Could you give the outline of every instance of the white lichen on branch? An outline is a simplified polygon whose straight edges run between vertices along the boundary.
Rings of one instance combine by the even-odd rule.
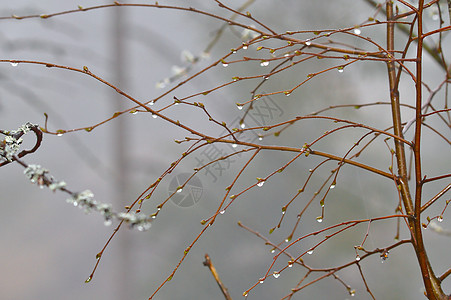
[[[94,195],[91,191],[87,190],[80,192],[73,192],[67,189],[65,181],[59,181],[48,175],[50,171],[37,164],[27,164],[18,158],[22,155],[17,155],[23,140],[21,136],[38,126],[30,123],[26,123],[16,130],[12,131],[0,131],[6,136],[0,143],[0,156],[4,161],[11,162],[15,161],[25,168],[24,173],[27,178],[33,183],[37,184],[41,188],[47,187],[54,192],[58,190],[67,193],[70,197],[67,201],[75,206],[83,209],[87,214],[94,210],[103,216],[105,225],[111,225],[113,219],[127,223],[130,228],[136,228],[140,231],[148,230],[151,226],[152,218],[140,213],[129,212],[114,212],[111,205],[99,202],[94,199]],[[39,141],[40,144],[40,137],[38,137]]]

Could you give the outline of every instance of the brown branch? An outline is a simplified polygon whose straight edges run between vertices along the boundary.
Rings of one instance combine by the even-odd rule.
[[[0,167],[1,167],[17,160],[17,158],[21,158],[29,154],[33,153],[40,147],[42,140],[43,136],[42,132],[37,125],[28,124],[29,126],[29,130],[34,132],[33,133],[35,134],[36,138],[35,145],[29,150],[24,150],[19,153],[10,160],[6,160],[0,163]],[[21,130],[14,134],[11,134],[5,131],[1,130],[0,129],[0,133],[10,136],[15,137],[13,138],[18,139],[22,137],[25,133],[25,132]],[[2,145],[2,141],[0,141],[0,148]]]
[[[422,206],[421,211],[422,212],[428,208],[431,205],[438,199],[451,189],[451,183],[450,183],[443,189],[433,197],[426,203]]]
[[[205,260],[203,263],[203,265],[209,268],[213,276],[222,292],[226,300],[232,300],[232,299],[227,289],[219,277],[219,276],[208,254],[205,254]]]
[[[362,279],[366,288],[367,292],[371,295],[372,299],[376,300],[375,296],[374,296],[369,287],[363,273],[362,269],[360,265],[360,263],[356,263],[356,264],[358,268]]]

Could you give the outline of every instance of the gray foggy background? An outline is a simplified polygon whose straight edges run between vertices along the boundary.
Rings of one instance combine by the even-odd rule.
[[[95,259],[115,227],[105,227],[99,214],[86,214],[64,202],[68,195],[31,185],[17,163],[0,168],[0,267],[0,298],[9,300],[40,299],[147,299],[176,266],[184,250],[201,231],[200,221],[214,214],[228,186],[249,156],[248,152],[209,172],[198,172],[202,195],[194,206],[182,207],[168,201],[147,233],[122,228],[105,253],[93,279],[88,285],[84,283],[95,264]],[[180,58],[184,50],[199,56],[223,24],[217,20],[194,13],[152,8],[107,8],[58,16],[48,19],[0,20],[1,58],[42,61],[79,68],[86,66],[95,74],[117,86],[140,101],[149,101],[168,89],[156,89],[157,83],[172,75],[172,66],[189,66]],[[155,119],[144,113],[127,114],[88,132],[79,131],[58,136],[46,135],[39,151],[24,158],[25,162],[43,165],[57,180],[64,180],[72,191],[92,190],[99,202],[112,203],[117,212],[130,203],[165,171],[186,149],[185,144],[178,145],[172,141],[189,135],[159,118]],[[281,209],[304,183],[310,169],[322,160],[311,157],[300,159],[281,174],[274,176],[259,189],[253,189],[237,199],[196,244],[173,279],[153,299],[224,299],[208,269],[203,266],[204,254],[208,252],[233,299],[237,299],[265,273],[274,255],[262,240],[237,226],[238,221],[266,235],[279,221]],[[11,65],[3,62],[0,66],[0,129],[12,130],[29,121],[44,126],[44,112],[49,115],[49,130],[90,127],[134,105],[103,84],[84,74],[30,64]],[[248,126],[269,125],[331,105],[388,101],[386,67],[381,63],[358,63],[347,67],[343,73],[333,72],[317,78],[288,97],[275,95],[267,102],[273,114],[263,119],[248,119]],[[393,214],[398,201],[392,182],[351,167],[341,169],[336,187],[327,198],[325,221],[319,224],[314,220],[322,212],[318,203],[312,205],[294,238],[345,220]],[[341,28],[359,24],[374,14],[374,10],[362,1],[278,1],[258,0],[246,10],[279,33],[288,30]],[[377,255],[362,263],[366,278],[377,299],[424,299],[419,269],[411,248],[406,245],[393,250],[382,265]],[[230,81],[233,76],[264,74],[269,71],[255,63],[220,65],[160,100],[153,106],[161,108],[173,102],[173,95],[181,98]],[[234,103],[249,100],[249,92],[261,81],[247,81],[189,100],[203,102],[214,118],[232,125],[243,114]],[[336,266],[354,260],[354,246],[360,244],[368,227],[363,225],[327,242],[304,260],[313,267]],[[100,1],[23,1],[1,1],[0,16],[46,14],[107,3]],[[449,147],[426,130],[424,136],[424,173],[433,176],[450,172]],[[294,154],[265,152],[258,156],[232,192],[236,193],[288,162]],[[250,293],[248,299],[281,299],[306,272],[295,267],[282,273],[279,279],[269,278]],[[312,140],[330,127],[330,122],[306,121],[276,137],[267,137],[261,143],[299,146]],[[176,174],[191,173],[200,161],[208,162],[208,156],[200,151],[182,162],[170,176],[166,177],[150,200],[144,203],[143,212],[150,214],[167,197]],[[262,91],[277,91],[293,87],[309,73],[319,71],[336,62],[314,60],[267,81]],[[290,207],[282,227],[270,237],[275,242],[281,242],[291,230],[299,211],[337,164],[333,163],[316,173],[307,194]],[[384,128],[390,126],[389,106],[368,108],[335,110],[329,114]],[[336,280],[328,278],[295,295],[295,299],[351,299],[349,292]],[[180,105],[167,109],[167,115],[200,130],[219,135],[223,129],[209,123],[206,117],[191,107]],[[226,29],[208,57],[199,61],[189,74],[199,71],[241,44],[239,29]],[[428,232],[425,236],[431,260],[439,275],[449,267],[450,239]],[[343,155],[364,132],[349,130],[331,137],[317,146],[327,152]],[[368,249],[387,246],[393,242],[396,222],[372,223],[369,239],[365,244]],[[360,160],[388,171],[391,158],[381,139]],[[355,299],[369,299],[357,268],[352,267],[337,274],[356,291]],[[172,5],[190,6],[228,17],[231,13],[223,11],[212,1],[167,1]],[[442,79],[442,71],[430,60],[424,73],[427,81],[434,89]],[[406,79],[400,89],[403,101],[413,105],[412,83]],[[425,189],[423,199],[428,199],[444,186],[442,181]],[[383,28],[361,32],[383,43]],[[246,55],[268,57],[268,52],[259,53],[249,46],[249,54],[238,53],[229,60]],[[315,239],[309,239],[294,249],[304,252],[315,244]],[[445,199],[429,212],[434,217],[441,210]],[[233,8],[239,7],[245,1],[224,1]],[[405,109],[402,116],[408,121],[413,115],[413,111]],[[223,153],[231,153],[232,147],[217,145]],[[276,271],[287,264],[283,257],[275,266]],[[364,47],[362,41],[348,40],[353,46]],[[444,105],[442,93],[437,96],[437,106]],[[443,130],[443,123],[431,122]],[[441,226],[449,226],[446,216]],[[406,136],[412,139],[412,129]]]

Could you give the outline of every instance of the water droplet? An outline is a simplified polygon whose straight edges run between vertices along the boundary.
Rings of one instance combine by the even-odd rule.
[[[223,62],[222,65],[224,67],[228,67],[229,64],[225,62]]]
[[[265,181],[264,180],[260,180],[257,184],[258,187],[262,187],[264,185]]]
[[[139,112],[135,109],[134,109],[130,111],[130,113],[135,115],[136,114]]]
[[[340,68],[338,70],[339,73],[343,73],[344,71],[344,69]]]
[[[289,242],[290,240],[291,239],[287,238],[286,237],[285,242]],[[284,212],[283,211],[283,213],[284,213]]]
[[[261,284],[264,282],[265,278],[260,278],[259,281],[260,285]]]
[[[237,103],[236,105],[237,105],[238,110],[242,110],[243,108],[243,106],[242,105]]]
[[[247,45],[243,45],[242,49],[247,50],[248,48],[248,46]]]
[[[385,263],[384,262],[388,257],[389,251],[386,251],[386,250],[382,252],[380,256],[381,260],[381,263]]]
[[[275,253],[275,249],[271,249],[270,253],[271,251],[271,253]]]
[[[355,28],[354,31],[355,34],[360,35],[361,34],[361,30],[359,28]]]
[[[241,122],[240,127],[244,129],[246,125],[243,123],[242,124]]]
[[[334,189],[336,187],[336,183],[335,182],[330,185],[330,189]]]
[[[354,297],[356,293],[357,292],[353,289],[349,291],[350,296],[353,297]]]
[[[264,76],[263,77],[264,80],[268,80],[269,78],[270,77],[266,75]]]
[[[235,148],[237,147],[237,144],[232,144],[232,147]]]
[[[58,133],[57,136],[59,137],[63,135],[62,133]]]
[[[149,102],[149,105],[152,106],[154,105],[155,101],[153,101],[153,100]]]
[[[18,62],[14,61],[12,61],[10,62],[11,66],[15,67],[18,66]]]
[[[261,136],[259,136],[258,140],[261,141],[263,140],[263,137]]]
[[[158,116],[156,114],[152,114],[152,118],[156,119]]]
[[[248,295],[248,292],[245,291],[245,293],[244,291],[242,295],[245,297],[249,296]]]
[[[112,220],[110,219],[108,219],[104,221],[104,225],[106,226],[110,226],[112,224]]]
[[[276,279],[280,277],[280,273],[276,271],[273,272],[273,277],[276,278]]]
[[[323,221],[323,217],[322,216],[318,216],[316,219],[317,222],[320,223]]]
[[[357,254],[355,259],[357,260],[355,261],[360,261],[360,259],[361,259],[359,255]]]
[[[183,191],[183,190],[184,189],[180,187],[176,189],[178,190],[175,192],[180,193]]]
[[[260,64],[260,66],[265,67],[269,66],[269,61],[262,61]]]
[[[218,213],[223,214],[225,213],[225,210],[222,210]]]
[[[294,262],[293,261],[289,261],[288,263],[288,267],[291,268],[293,266]]]
[[[285,91],[284,94],[288,97],[292,94],[288,91]]]
[[[89,276],[85,281],[85,283],[89,283],[92,279],[92,276]]]
[[[443,222],[443,215],[442,217],[441,215],[437,217],[437,221],[439,222]]]
[[[310,46],[311,45],[311,41],[310,40],[306,40],[305,43],[305,45]]]
[[[308,251],[307,250],[307,254],[311,255],[312,253],[313,255],[314,250],[312,249]]]

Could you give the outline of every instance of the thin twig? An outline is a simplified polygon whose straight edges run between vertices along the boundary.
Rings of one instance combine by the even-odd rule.
[[[205,260],[203,263],[203,265],[209,268],[213,276],[222,292],[226,300],[232,300],[227,288],[226,288],[224,284],[219,277],[218,273],[217,273],[216,269],[211,261],[211,259],[209,255],[207,254],[205,254]]]

